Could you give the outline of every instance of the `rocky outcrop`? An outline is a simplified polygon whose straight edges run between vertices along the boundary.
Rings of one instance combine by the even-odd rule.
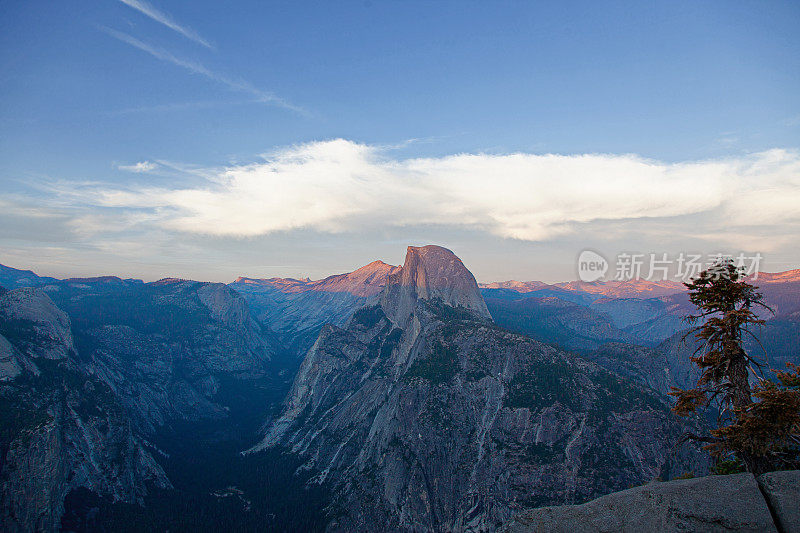
[[[14,379],[25,371],[38,374],[38,369],[32,359],[32,358],[22,353],[17,349],[2,335],[0,335],[0,382],[9,381]],[[2,327],[2,322],[0,319],[0,329],[7,329]]]
[[[0,333],[5,332],[6,336],[15,335],[17,349],[30,356],[43,357],[50,359],[62,359],[75,352],[69,318],[65,312],[58,308],[48,295],[40,289],[30,288],[20,288],[0,295],[0,321],[4,324],[0,328]]]
[[[645,533],[690,531],[699,532],[711,532],[730,531],[755,533],[777,531],[772,516],[756,481],[750,473],[725,476],[714,476],[665,482],[657,482],[607,495],[582,505],[538,508],[522,513],[500,529],[505,533],[552,532],[556,533],[613,532]],[[797,501],[788,499],[797,496],[798,472],[784,478],[793,480],[794,486],[781,484],[784,489],[779,497],[791,507],[788,512],[797,517]],[[780,531],[798,531],[784,528]]]
[[[519,510],[535,505],[579,502],[603,493],[687,470],[704,471],[704,458],[688,447],[673,455],[673,446],[683,428],[658,395],[612,374],[591,363],[493,325],[472,276],[451,252],[437,247],[410,248],[403,269],[392,276],[377,305],[368,305],[355,312],[345,328],[325,327],[304,360],[280,418],[271,425],[257,450],[282,445],[301,456],[318,481],[328,483],[334,490],[332,530],[490,530]]]
[[[227,325],[238,329],[242,329],[248,326],[251,319],[248,307],[243,298],[222,283],[207,283],[200,286],[196,291],[198,297],[202,303],[208,310],[212,318]]]
[[[3,443],[2,472],[0,476],[0,497],[3,522],[8,531],[57,530],[64,510],[63,499],[73,489],[83,487],[118,501],[140,504],[150,487],[168,488],[170,484],[165,474],[143,443],[134,433],[125,411],[105,384],[61,363],[48,363],[38,376],[21,376],[13,386],[25,387],[19,380],[32,380],[36,389],[3,391],[3,401],[15,403],[3,415],[12,417],[13,438]],[[71,390],[64,387],[65,382],[76,388]]]
[[[16,351],[10,343],[0,334],[0,381],[7,381],[16,377],[22,372],[22,366],[17,356]]]

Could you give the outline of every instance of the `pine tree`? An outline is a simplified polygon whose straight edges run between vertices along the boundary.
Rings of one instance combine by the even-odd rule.
[[[686,285],[690,300],[698,309],[698,313],[687,317],[690,323],[699,324],[690,331],[701,342],[690,359],[699,367],[701,374],[695,388],[684,390],[673,387],[670,394],[676,398],[675,413],[686,416],[711,405],[719,410],[718,425],[708,436],[688,435],[692,439],[708,442],[706,448],[718,459],[732,456],[743,462],[749,472],[760,473],[796,462],[800,436],[800,368],[790,365],[789,370],[777,373],[778,383],[765,379],[763,371],[768,361],[749,355],[744,347],[745,335],[757,340],[752,327],[765,324],[752,310],[757,306],[770,310],[761,300],[762,296],[730,259],[721,259]],[[757,384],[751,391],[751,380]]]

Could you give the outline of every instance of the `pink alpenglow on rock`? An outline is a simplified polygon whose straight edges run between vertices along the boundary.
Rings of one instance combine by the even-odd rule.
[[[484,318],[491,320],[491,316],[481,294],[475,278],[454,253],[443,247],[429,245],[421,247],[408,247],[403,267],[390,276],[381,298],[381,306],[388,317],[395,323],[402,326],[413,312],[417,301],[439,299],[447,305],[465,308]]]

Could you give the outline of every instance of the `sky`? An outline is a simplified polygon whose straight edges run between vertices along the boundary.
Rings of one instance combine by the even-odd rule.
[[[60,277],[110,274],[151,280],[169,276],[228,282],[238,277],[319,277],[351,270],[376,259],[400,265],[407,245],[440,244],[453,250],[480,280],[574,280],[578,253],[589,248],[611,258],[620,253],[762,253],[764,271],[800,269],[800,3],[791,1],[535,2],[408,2],[371,0],[356,2],[233,2],[142,0],[0,2],[0,263]]]

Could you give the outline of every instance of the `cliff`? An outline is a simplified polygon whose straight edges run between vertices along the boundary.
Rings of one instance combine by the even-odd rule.
[[[702,455],[688,448],[675,455],[672,447],[683,429],[660,396],[581,359],[493,325],[473,277],[453,253],[440,247],[411,248],[401,270],[391,275],[376,304],[359,308],[344,328],[325,326],[303,361],[281,415],[266,431],[263,441],[252,452],[277,445],[300,455],[316,482],[329,484],[333,491],[331,530],[364,530],[453,531],[490,530],[520,510],[537,505],[574,503],[664,475],[705,468]]]

